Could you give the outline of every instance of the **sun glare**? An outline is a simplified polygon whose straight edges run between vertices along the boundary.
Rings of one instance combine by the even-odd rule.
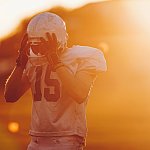
[[[10,122],[8,125],[8,130],[13,133],[15,133],[19,131],[19,124],[16,122]]]
[[[140,1],[141,0],[137,1],[130,1],[126,3],[127,9],[129,10],[127,10],[130,16],[137,22],[139,26],[143,28],[146,32],[148,32],[150,24],[150,1],[146,0]]]
[[[46,9],[49,9],[53,7],[53,6],[57,6],[57,5],[69,8],[75,8],[83,5],[89,2],[104,1],[102,0],[78,0],[74,1],[62,0],[63,1],[55,0],[50,0],[52,1],[46,0],[39,0],[35,2],[35,0],[5,0],[7,1],[0,0],[0,23],[1,21],[0,30],[0,37],[1,39],[5,36],[9,34],[13,31],[23,18],[34,15],[35,14]]]

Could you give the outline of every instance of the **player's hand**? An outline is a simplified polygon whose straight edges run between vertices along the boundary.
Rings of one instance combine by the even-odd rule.
[[[57,53],[58,44],[56,35],[55,35],[53,32],[51,36],[49,32],[48,33],[47,31],[46,36],[48,40],[47,42],[43,37],[40,38],[44,48],[43,47],[42,53],[46,55],[47,54]]]
[[[27,32],[23,37],[21,43],[20,48],[18,52],[19,52],[18,57],[16,60],[16,65],[22,68],[23,69],[24,69],[28,60],[28,58],[27,54],[29,50],[29,46],[30,48],[28,41],[28,37]]]
[[[59,58],[59,54],[58,54],[60,50],[59,46],[60,47],[58,40],[57,42],[57,38],[55,34],[53,33],[51,34],[47,32],[46,35],[46,36],[48,40],[47,42],[43,37],[40,38],[44,48],[43,49],[42,53],[45,54],[45,55],[52,66],[53,67],[57,66],[57,64],[61,63]]]

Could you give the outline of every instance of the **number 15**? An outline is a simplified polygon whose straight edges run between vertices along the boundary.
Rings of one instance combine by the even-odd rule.
[[[44,79],[45,84],[48,86],[50,87],[45,87],[44,88],[44,93],[41,92],[41,84],[42,70],[42,66],[37,66],[36,71],[36,77],[35,86],[34,101],[41,101],[42,97],[42,94],[44,94],[44,98],[48,101],[51,102],[55,102],[59,100],[60,96],[60,83],[58,79],[52,79],[50,78],[52,70],[49,64],[46,69],[46,73]],[[55,88],[54,89],[54,93],[52,95],[51,93],[50,89],[51,90],[50,86],[51,87]]]

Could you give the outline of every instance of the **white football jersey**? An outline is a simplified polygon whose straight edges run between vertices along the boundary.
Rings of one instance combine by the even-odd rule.
[[[59,136],[74,135],[78,135],[86,138],[87,133],[86,118],[86,110],[87,98],[84,103],[79,104],[70,96],[64,88],[56,72],[53,72],[48,62],[40,66],[33,66],[28,60],[28,63],[25,72],[31,84],[31,88],[33,97],[32,112],[31,125],[31,129],[29,132],[30,135],[37,136]],[[74,46],[68,49],[61,55],[61,60],[72,74],[74,75],[78,72],[84,70],[88,73],[96,74],[103,71],[107,71],[106,62],[103,53],[99,50],[95,48],[84,46]]]

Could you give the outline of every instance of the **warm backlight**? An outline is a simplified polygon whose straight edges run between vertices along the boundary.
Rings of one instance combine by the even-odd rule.
[[[0,23],[1,21],[0,30],[0,38],[2,38],[13,32],[16,28],[22,19],[26,17],[31,16],[41,11],[44,11],[45,9],[49,9],[55,6],[61,6],[69,8],[72,8],[79,7],[89,2],[102,1],[104,0],[75,0],[77,1],[61,0],[40,0],[37,1],[33,0],[8,0],[6,1],[0,0]]]
[[[15,122],[10,122],[8,125],[8,130],[11,132],[15,133],[19,131],[19,123]]]

